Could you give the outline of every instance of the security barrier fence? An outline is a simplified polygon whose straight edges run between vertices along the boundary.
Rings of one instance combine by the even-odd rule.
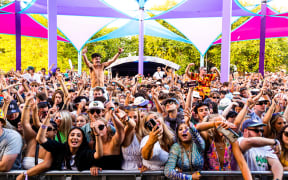
[[[35,180],[33,179],[46,180],[91,180],[89,179],[98,180],[127,180],[151,180],[149,179],[156,180],[160,180],[169,179],[164,176],[163,171],[148,171],[141,173],[140,171],[110,170],[104,170],[99,172],[98,176],[91,176],[89,171],[49,171],[35,177],[29,177],[28,179]],[[238,180],[242,179],[241,171],[200,171],[201,179],[209,180],[220,179],[227,179]],[[15,170],[8,172],[0,172],[0,180],[12,180],[16,179],[17,175],[24,172],[23,170]],[[251,171],[253,179],[272,179],[272,175],[271,171]],[[283,179],[288,179],[288,172],[284,172]]]

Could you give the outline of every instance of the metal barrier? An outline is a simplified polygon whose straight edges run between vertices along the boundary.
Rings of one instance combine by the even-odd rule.
[[[89,171],[49,171],[44,173],[39,176],[32,178],[29,177],[29,179],[41,179],[66,180],[70,179],[81,180],[93,179],[106,180],[115,180],[113,179],[122,180],[129,180],[152,179],[166,179],[163,171],[147,171],[140,174],[140,171],[112,170],[104,170],[100,172],[98,176],[91,176]],[[202,178],[200,179],[209,179],[218,177],[225,179],[229,177],[234,180],[239,178],[240,180],[242,176],[241,171],[200,171]],[[15,170],[8,172],[0,172],[0,180],[4,180],[16,179],[16,176],[24,172],[23,170]],[[266,177],[271,176],[267,179],[272,179],[272,171],[251,171],[253,177],[258,176]],[[283,173],[283,177],[288,178],[288,171]]]

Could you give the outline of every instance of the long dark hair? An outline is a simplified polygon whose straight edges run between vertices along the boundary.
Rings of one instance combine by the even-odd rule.
[[[80,130],[80,131],[82,135],[82,142],[77,152],[76,153],[75,160],[76,166],[80,171],[79,166],[80,168],[79,160],[80,162],[79,156],[79,152],[83,151],[81,150],[89,149],[88,143],[84,132],[81,128],[77,127],[72,127],[74,128],[71,128],[69,132],[67,138],[67,142],[66,140],[65,145],[67,150],[67,154],[66,152],[64,159],[64,162],[67,168],[68,169],[72,169],[70,163],[71,158],[72,154],[71,155],[70,149],[68,144],[68,140],[70,135],[72,131],[76,129]]]
[[[182,142],[181,142],[179,137],[178,134],[179,129],[182,124],[187,124],[183,121],[182,121],[177,125],[176,130],[176,138],[178,139],[176,139],[179,145],[182,146]],[[192,138],[191,141],[192,143]]]
[[[282,138],[283,137],[283,133],[284,133],[286,128],[288,128],[288,125],[285,125],[282,129],[278,135],[278,138],[277,138],[280,142],[284,156],[285,158],[288,153],[288,149],[286,147],[285,149],[285,144]]]

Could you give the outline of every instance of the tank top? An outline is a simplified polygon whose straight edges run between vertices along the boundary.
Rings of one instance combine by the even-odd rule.
[[[216,146],[214,140],[213,140],[210,145],[209,149],[206,154],[207,156],[206,160],[207,164],[207,166],[208,170],[225,171],[230,171],[231,169],[231,160],[232,146],[227,142],[225,147],[224,160],[223,167],[222,169],[219,160],[219,158],[216,150]]]
[[[122,147],[123,160],[122,165],[122,169],[125,170],[137,170],[141,167],[142,163],[140,148],[140,144],[137,138],[136,134],[135,133],[133,139],[131,143],[128,147]]]

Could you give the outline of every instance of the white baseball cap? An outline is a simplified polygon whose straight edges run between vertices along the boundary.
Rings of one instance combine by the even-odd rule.
[[[104,104],[100,101],[94,101],[90,103],[88,108],[89,110],[92,109],[104,109]]]

